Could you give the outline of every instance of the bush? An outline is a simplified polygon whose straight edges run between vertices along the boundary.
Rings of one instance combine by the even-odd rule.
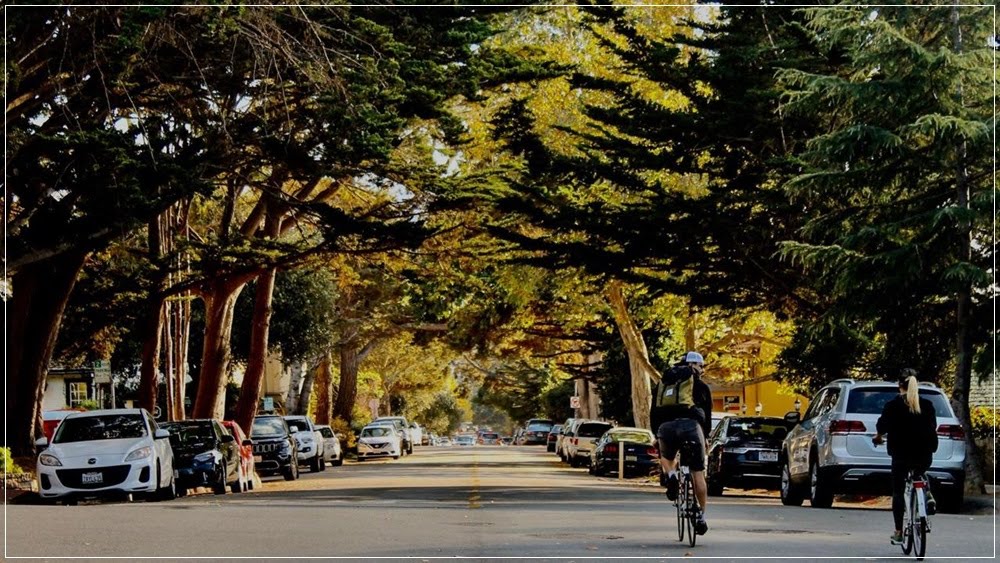
[[[332,431],[339,436],[337,437],[344,436],[341,439],[341,446],[343,451],[351,450],[356,447],[356,435],[347,422],[340,418],[335,418],[330,424]]]
[[[0,447],[0,459],[2,459],[4,475],[19,475],[25,472],[18,466],[11,457],[9,449]]]
[[[998,419],[1000,419],[1000,409],[988,407],[973,407],[971,414],[971,418],[974,437],[978,439],[992,439],[996,434]]]

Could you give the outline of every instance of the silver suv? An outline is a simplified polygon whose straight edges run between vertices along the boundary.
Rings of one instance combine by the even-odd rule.
[[[831,507],[834,494],[857,493],[890,493],[891,460],[884,446],[875,447],[871,441],[876,432],[876,423],[885,404],[899,393],[898,385],[894,382],[839,379],[828,384],[815,395],[807,411],[800,417],[798,412],[787,413],[785,420],[796,425],[784,440],[781,455],[781,498],[784,505],[800,505],[807,496],[812,507]],[[931,383],[920,383],[919,395],[933,402],[937,416],[939,445],[928,473],[940,511],[956,512],[961,508],[964,493],[966,444],[964,432],[943,391]]]

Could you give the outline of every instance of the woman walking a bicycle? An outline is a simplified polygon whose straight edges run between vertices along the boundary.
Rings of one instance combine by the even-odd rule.
[[[891,458],[892,508],[895,530],[890,539],[892,543],[899,544],[903,541],[904,495],[905,484],[910,470],[921,475],[930,467],[934,453],[938,446],[936,412],[931,401],[920,397],[915,370],[904,368],[899,381],[899,395],[886,403],[876,425],[877,433],[871,442],[878,446],[887,435],[887,451]],[[928,490],[927,513],[934,514],[935,502]]]
[[[677,473],[678,463],[676,458],[679,450],[685,458],[680,461],[690,469],[699,509],[696,519],[695,530],[698,535],[702,535],[709,529],[704,516],[707,500],[707,487],[704,474],[706,443],[705,437],[711,432],[712,399],[711,390],[701,379],[705,362],[701,354],[691,351],[686,353],[683,359],[665,372],[653,392],[650,414],[651,429],[657,437],[660,455],[661,482],[667,486],[666,496],[673,501],[677,499],[679,483]],[[688,460],[682,448],[685,442],[692,442],[694,452]]]

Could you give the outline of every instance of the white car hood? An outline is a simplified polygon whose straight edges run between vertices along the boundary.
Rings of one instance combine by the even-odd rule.
[[[121,464],[126,456],[135,449],[146,446],[153,447],[153,442],[148,436],[139,438],[100,440],[52,444],[44,452],[56,457],[66,466],[77,466],[88,465],[88,461],[94,457],[97,461],[93,465],[103,466]]]

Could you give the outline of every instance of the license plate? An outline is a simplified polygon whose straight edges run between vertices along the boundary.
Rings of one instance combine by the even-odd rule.
[[[90,473],[83,473],[81,476],[81,483],[86,484],[96,484],[103,483],[103,474],[100,472],[92,472]]]
[[[255,463],[263,462],[262,461],[262,456],[260,455],[255,455],[254,458]]]
[[[769,451],[763,451],[759,453],[759,461],[778,461],[778,453]]]
[[[637,456],[625,456],[625,461],[637,461]]]

